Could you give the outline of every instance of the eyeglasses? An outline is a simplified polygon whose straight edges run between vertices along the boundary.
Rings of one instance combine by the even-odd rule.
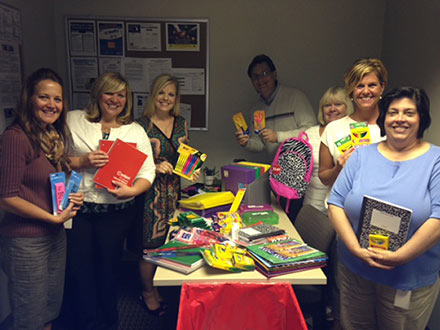
[[[251,79],[254,81],[256,81],[260,79],[261,78],[267,77],[271,72],[264,71],[260,74],[257,74],[255,73],[251,75]]]

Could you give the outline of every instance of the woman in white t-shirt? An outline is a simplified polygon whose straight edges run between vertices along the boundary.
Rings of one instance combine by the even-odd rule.
[[[332,186],[346,162],[353,152],[353,149],[348,150],[341,155],[335,144],[336,141],[350,134],[350,129],[349,124],[359,122],[367,122],[369,129],[372,143],[378,142],[384,139],[380,134],[380,130],[376,123],[379,113],[378,103],[384,91],[388,78],[387,70],[381,60],[374,58],[366,58],[355,61],[344,77],[347,94],[355,104],[355,110],[353,114],[330,123],[325,129],[321,137],[321,142],[319,158],[319,177],[324,185]]]
[[[314,207],[325,214],[327,214],[327,209],[324,201],[328,193],[329,187],[323,184],[318,177],[319,161],[319,152],[321,140],[321,136],[327,124],[331,122],[351,114],[353,113],[353,107],[351,101],[347,96],[344,87],[334,86],[328,89],[323,95],[320,101],[317,119],[320,124],[309,128],[305,131],[309,138],[309,142],[312,146],[313,150],[313,171],[310,183],[306,192],[303,205],[310,205]]]

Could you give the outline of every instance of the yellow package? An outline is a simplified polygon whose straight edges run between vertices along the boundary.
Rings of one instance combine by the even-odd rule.
[[[233,121],[236,127],[237,131],[241,131],[243,135],[244,134],[249,135],[249,129],[247,124],[242,113],[240,112],[233,115]]]
[[[257,134],[266,127],[265,118],[265,111],[263,110],[258,110],[254,112],[254,129]]]
[[[234,266],[240,269],[247,271],[251,271],[255,269],[255,264],[253,259],[247,256],[241,254],[235,253],[233,256]]]
[[[352,142],[351,135],[347,135],[347,136],[336,141],[335,143],[340,153],[343,154],[344,152],[353,148],[353,144]]]
[[[369,237],[369,247],[376,248],[385,249],[383,250],[388,250],[389,244],[389,237],[387,236],[382,235],[370,234]]]
[[[361,122],[357,123],[350,123],[350,133],[352,141],[354,147],[370,144],[371,140],[369,128],[367,123],[365,122]]]
[[[220,260],[211,250],[205,250],[201,252],[205,260],[208,264],[210,266],[216,268],[233,272],[241,272],[241,269],[238,268],[233,266],[231,262],[225,261]]]

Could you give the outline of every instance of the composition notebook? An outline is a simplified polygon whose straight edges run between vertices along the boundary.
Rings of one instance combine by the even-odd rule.
[[[388,250],[395,251],[406,242],[413,210],[369,196],[364,195],[358,233],[359,242],[361,247],[366,248],[369,246],[370,235],[379,235],[388,237]]]

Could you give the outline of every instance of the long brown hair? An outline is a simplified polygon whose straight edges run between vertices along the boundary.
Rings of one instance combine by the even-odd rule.
[[[40,68],[28,77],[22,89],[21,96],[19,100],[15,117],[14,123],[19,125],[23,130],[29,139],[37,158],[42,150],[46,156],[57,169],[59,171],[63,170],[70,172],[70,162],[65,152],[67,142],[70,135],[70,132],[66,124],[66,118],[68,109],[66,99],[64,96],[63,82],[60,76],[54,71],[48,68]],[[50,80],[57,83],[61,86],[63,93],[63,109],[58,119],[51,125],[44,127],[39,119],[33,106],[31,98],[35,93],[37,84],[44,80]]]

